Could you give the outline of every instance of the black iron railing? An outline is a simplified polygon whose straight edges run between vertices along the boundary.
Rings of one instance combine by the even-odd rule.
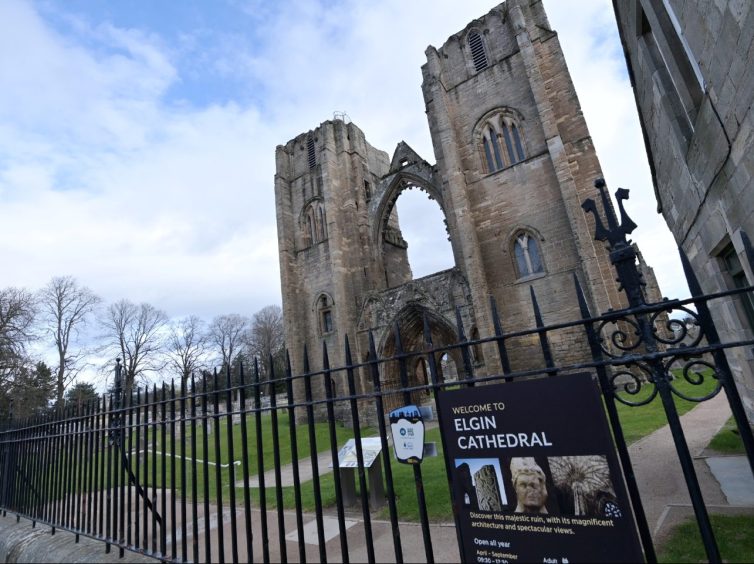
[[[302,561],[403,559],[456,560],[459,554],[436,553],[438,530],[428,514],[422,465],[412,466],[420,531],[407,542],[401,524],[405,519],[396,498],[394,474],[397,469],[384,416],[387,397],[399,397],[402,403],[414,403],[417,392],[428,392],[425,400],[433,406],[438,392],[452,387],[471,386],[589,371],[598,377],[646,559],[656,561],[650,528],[642,508],[642,485],[636,481],[618,413],[618,404],[640,407],[660,400],[666,413],[707,553],[712,562],[721,559],[673,398],[702,402],[725,390],[754,474],[754,442],[726,355],[729,350],[754,345],[752,338],[721,343],[708,304],[750,291],[752,287],[705,296],[683,256],[692,298],[646,304],[625,237],[631,226],[625,215],[621,226],[613,216],[597,235],[611,243],[612,257],[630,300],[630,308],[593,316],[578,280],[574,275],[573,298],[581,313],[580,319],[548,324],[531,289],[533,328],[505,332],[494,301],[489,302],[495,334],[470,341],[457,315],[457,343],[434,347],[429,321],[425,316],[421,350],[404,351],[397,323],[394,330],[395,355],[380,359],[370,332],[366,362],[354,362],[348,338],[344,343],[344,365],[331,368],[326,345],[322,346],[322,368],[312,371],[308,352],[304,352],[301,371],[295,371],[289,358],[284,374],[271,373],[263,382],[257,364],[248,372],[205,374],[183,382],[124,393],[117,364],[114,391],[83,407],[71,406],[29,418],[17,417],[3,423],[0,432],[0,503],[1,511],[75,533],[104,541],[106,547],[145,553],[166,561]],[[375,521],[361,439],[366,433],[378,436],[383,452],[377,463],[384,481],[387,524]],[[338,453],[346,436],[355,438],[359,508],[346,506]],[[550,343],[562,332],[579,335],[587,343],[589,354],[579,362],[562,362]],[[461,351],[458,381],[443,380],[437,360],[448,351]],[[537,343],[540,357],[516,361],[511,353],[520,342]],[[399,368],[400,388],[384,390],[381,376],[388,365]],[[484,372],[476,375],[471,349],[485,346],[496,353],[485,358]],[[409,368],[418,357],[426,363],[429,379],[426,383],[411,376]],[[338,541],[327,542],[326,518],[336,520]],[[689,317],[699,334],[689,337],[687,324],[673,319],[673,314]],[[306,542],[305,522],[312,520],[317,546]],[[332,478],[328,477],[320,459],[332,466]],[[375,527],[387,527],[388,534],[375,535]],[[347,528],[352,519],[360,519],[360,527]]]

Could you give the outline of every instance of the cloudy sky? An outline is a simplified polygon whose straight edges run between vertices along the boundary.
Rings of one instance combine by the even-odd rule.
[[[151,303],[174,317],[195,313],[207,318],[224,313],[251,314],[270,303],[280,303],[273,183],[275,147],[345,110],[372,144],[391,153],[401,139],[434,163],[420,87],[424,50],[430,44],[437,46],[495,5],[495,1],[421,0],[341,0],[270,2],[260,0],[176,1],[1,1],[0,11],[0,286],[42,287],[53,275],[72,275],[110,302],[123,298]],[[656,212],[646,159],[609,0],[545,1],[551,24],[559,35],[609,186],[631,188],[628,210],[640,227],[635,235],[667,296],[686,295],[670,233]],[[432,226],[403,225],[418,276],[444,267],[442,253],[426,252]],[[402,195],[398,211],[426,203]],[[439,263],[419,261],[437,255]]]

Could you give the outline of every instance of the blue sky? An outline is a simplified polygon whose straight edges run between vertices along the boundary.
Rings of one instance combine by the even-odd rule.
[[[366,2],[362,0],[274,2],[250,0],[185,1],[4,1],[0,2],[0,206],[0,286],[42,287],[53,275],[72,275],[110,302],[123,298],[150,302],[174,317],[195,314],[205,317],[234,312],[249,315],[280,298],[273,186],[275,147],[333,117],[333,111],[346,111],[372,144],[391,153],[402,139],[432,163],[434,159],[420,89],[425,47],[438,46],[473,19],[487,13],[496,2],[433,0]],[[628,210],[640,227],[635,236],[669,296],[685,295],[671,238],[656,208],[640,133],[609,0],[545,1],[552,27],[557,29],[609,186],[631,188]],[[448,257],[428,250],[437,238],[444,239],[438,208],[419,215],[430,223],[403,223],[416,275],[446,268]],[[399,213],[406,214],[426,204],[418,193],[399,198]]]

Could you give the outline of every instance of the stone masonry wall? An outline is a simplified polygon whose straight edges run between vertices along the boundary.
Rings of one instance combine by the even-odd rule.
[[[705,293],[731,289],[734,283],[720,255],[732,247],[739,256],[749,284],[754,283],[754,275],[745,259],[741,233],[754,237],[754,67],[754,5],[750,2],[686,0],[669,0],[672,15],[663,9],[655,11],[653,3],[631,0],[619,0],[616,5],[616,15],[632,77],[652,170],[658,206],[679,245],[687,254]],[[751,339],[751,325],[740,299],[715,301],[711,305],[721,340]],[[729,358],[750,419],[754,423],[754,353],[748,348],[729,353]],[[689,102],[685,90],[696,93],[696,99]],[[674,61],[675,68],[665,66],[664,60]]]

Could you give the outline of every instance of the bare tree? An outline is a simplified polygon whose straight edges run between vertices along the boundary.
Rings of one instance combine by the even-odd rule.
[[[34,296],[29,292],[23,289],[8,287],[0,290],[0,417],[7,415],[6,408],[14,388],[14,380],[30,362],[27,358],[27,346],[35,337],[33,330],[37,306]]]
[[[23,289],[8,287],[0,290],[0,373],[17,366],[18,361],[24,359],[27,345],[34,339],[33,326],[37,311],[37,306],[35,298],[31,293]]]
[[[284,335],[283,316],[281,307],[277,305],[268,305],[253,315],[251,327],[247,339],[247,345],[250,355],[259,358],[261,372],[265,379],[269,378],[272,368],[271,362],[279,359],[284,349]],[[276,371],[278,367],[276,362]],[[282,374],[278,373],[278,377]]]
[[[205,366],[208,346],[208,337],[204,327],[204,323],[199,317],[192,315],[179,320],[172,325],[167,340],[167,352],[168,364],[180,375],[182,382],[186,383],[193,373],[200,370]]]
[[[236,357],[241,350],[245,333],[249,324],[249,319],[238,314],[227,314],[215,317],[210,324],[208,332],[208,337],[209,341],[219,355],[223,369],[228,366],[231,366]]]
[[[102,300],[86,287],[80,286],[72,276],[54,277],[38,294],[39,301],[44,317],[45,329],[52,337],[56,346],[58,357],[57,366],[53,367],[55,373],[57,402],[63,403],[65,389],[84,366],[81,360],[88,353],[81,348],[74,350],[74,344],[79,334],[98,305]]]
[[[127,300],[121,300],[110,305],[101,323],[105,331],[106,344],[104,349],[120,355],[124,362],[123,386],[126,396],[130,395],[137,377],[147,372],[161,369],[164,365],[161,356],[165,341],[164,329],[168,321],[166,314],[152,305],[145,303],[137,305]]]

